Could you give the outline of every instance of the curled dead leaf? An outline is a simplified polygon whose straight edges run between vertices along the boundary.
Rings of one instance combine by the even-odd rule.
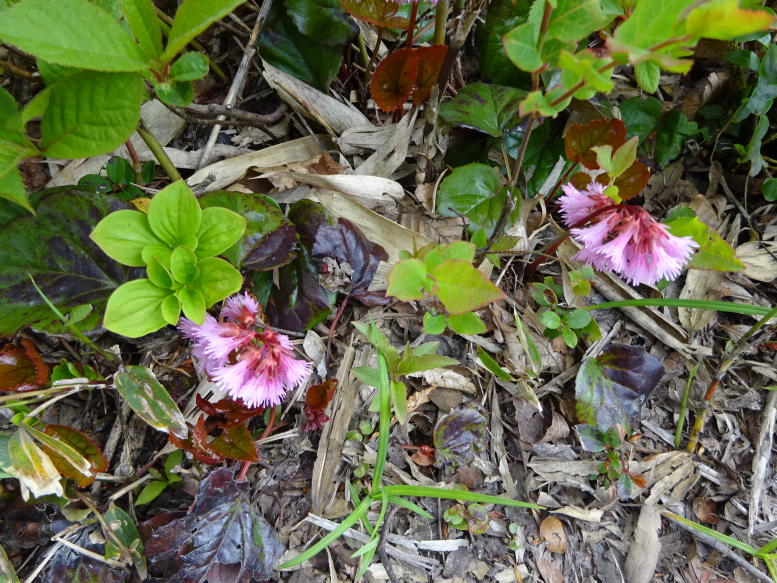
[[[563,523],[555,516],[549,516],[542,521],[539,528],[540,534],[548,551],[558,554],[563,553],[567,550],[567,538],[563,527]]]

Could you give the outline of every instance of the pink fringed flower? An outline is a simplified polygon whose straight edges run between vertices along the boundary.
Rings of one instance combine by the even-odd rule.
[[[593,183],[584,191],[580,191],[570,184],[563,186],[564,194],[559,200],[562,216],[568,226],[573,227],[569,233],[584,247],[572,258],[592,265],[599,270],[615,271],[633,285],[643,283],[654,285],[663,278],[673,279],[680,275],[697,245],[691,237],[678,237],[670,234],[667,226],[657,221],[644,209],[635,205],[617,204],[604,194],[602,185]]]
[[[287,336],[269,330],[257,331],[254,326],[259,318],[259,306],[255,299],[247,293],[229,298],[222,309],[220,322],[208,314],[202,326],[184,318],[178,328],[193,342],[193,353],[199,369],[210,377],[234,399],[240,399],[248,408],[275,406],[281,402],[288,391],[304,382],[311,373],[310,363],[294,358],[293,345]]]

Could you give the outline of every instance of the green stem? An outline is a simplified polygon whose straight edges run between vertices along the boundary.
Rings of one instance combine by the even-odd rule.
[[[674,439],[675,447],[679,449],[682,439],[682,432],[684,427],[688,406],[689,395],[692,383],[698,369],[698,364],[694,364],[690,369],[686,385],[681,398],[679,414]]]
[[[435,16],[434,28],[433,45],[444,45],[445,43],[447,23],[449,9],[447,0],[439,0],[436,7]]]
[[[384,356],[378,352],[377,358],[380,383],[379,390],[379,401],[380,407],[379,428],[378,432],[379,438],[374,472],[372,484],[372,492],[379,491],[387,458],[388,444],[390,433],[391,412],[390,395],[390,381],[388,373],[387,363]]]
[[[721,301],[666,298],[643,298],[641,299],[623,300],[607,302],[591,306],[585,307],[586,310],[594,310],[621,307],[656,306],[660,307],[680,307],[713,310],[732,313],[763,316],[770,313],[770,309],[752,305]]]
[[[154,155],[159,164],[172,181],[182,180],[182,177],[168,156],[159,142],[151,132],[141,125],[137,130],[138,133]]]

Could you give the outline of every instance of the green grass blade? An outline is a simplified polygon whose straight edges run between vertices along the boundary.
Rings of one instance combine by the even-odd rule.
[[[490,495],[467,491],[422,486],[392,485],[383,487],[383,491],[389,496],[411,496],[428,497],[457,500],[480,502],[486,504],[495,504],[544,510],[545,507],[535,504],[511,499],[499,496]],[[376,499],[379,494],[373,494],[372,498]]]
[[[670,519],[683,524],[697,531],[705,534],[721,542],[754,556],[757,555],[757,550],[753,547],[732,537],[725,535],[705,526],[670,512],[663,512],[664,516]]]
[[[435,517],[418,505],[404,498],[397,496],[389,496],[387,500],[391,503],[411,511],[426,519],[431,520]]]
[[[358,489],[354,484],[349,481],[348,486],[351,496],[351,500],[356,507],[361,501],[361,497],[359,494]],[[360,519],[362,525],[370,536],[372,536],[374,532],[374,529],[369,521],[364,514]]]
[[[674,439],[675,446],[679,449],[682,441],[682,433],[687,415],[689,394],[693,380],[697,372],[699,366],[698,364],[694,364],[689,371],[688,377],[684,391],[681,397],[678,419]]]
[[[372,491],[378,491],[380,487],[387,456],[391,417],[390,392],[390,380],[388,374],[388,369],[385,357],[378,351],[377,356],[380,385],[378,388],[379,392],[380,415],[379,420],[379,433],[378,444],[375,467],[372,484]]]
[[[322,539],[302,553],[280,565],[276,566],[275,569],[281,570],[290,568],[304,562],[317,554],[338,538],[364,515],[373,501],[371,498],[365,498],[356,506],[349,516],[345,518],[341,524],[322,538]]]
[[[702,309],[741,314],[762,316],[769,313],[770,308],[746,304],[721,301],[665,298],[646,298],[642,299],[622,300],[603,303],[583,308],[587,310],[594,310],[621,307],[655,306],[664,307],[680,307]]]

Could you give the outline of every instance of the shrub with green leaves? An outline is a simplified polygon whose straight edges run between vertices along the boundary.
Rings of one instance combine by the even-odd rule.
[[[133,210],[122,210],[112,213],[100,221],[91,234],[91,238],[108,256],[122,264],[133,267],[145,267],[147,277],[125,283],[114,291],[107,303],[104,325],[108,330],[133,338],[153,332],[169,324],[176,325],[182,312],[198,325],[204,321],[206,309],[239,290],[243,281],[240,272],[228,262],[215,256],[224,252],[239,240],[245,230],[246,219],[233,211],[220,207],[201,208],[195,196],[183,181],[177,181],[156,194],[149,205],[148,214]]]

